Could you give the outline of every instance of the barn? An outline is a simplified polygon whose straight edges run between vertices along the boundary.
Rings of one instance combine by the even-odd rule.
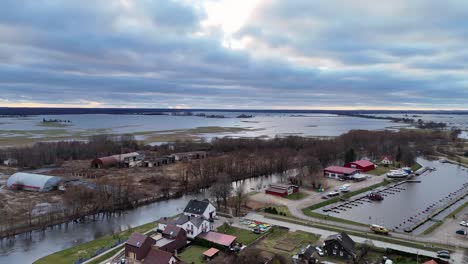
[[[12,189],[16,189],[32,191],[45,192],[56,189],[61,179],[60,177],[27,173],[19,172],[10,176],[7,182],[7,187]]]
[[[324,176],[329,178],[342,179],[346,179],[351,178],[351,176],[360,172],[360,170],[355,168],[351,168],[338,166],[330,166],[324,169]]]
[[[351,162],[345,164],[344,167],[353,168],[355,168],[361,170],[362,172],[366,172],[375,169],[375,164],[367,160],[359,160]]]
[[[106,168],[118,165],[119,161],[114,157],[113,156],[109,156],[107,157],[103,157],[92,160],[91,165],[92,168]]]
[[[266,194],[270,194],[272,195],[285,197],[284,196],[290,195],[299,191],[299,186],[295,185],[285,184],[270,184],[270,185],[265,191]]]

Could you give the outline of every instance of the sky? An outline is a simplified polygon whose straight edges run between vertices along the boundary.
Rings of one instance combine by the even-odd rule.
[[[381,1],[369,0],[325,1],[305,0],[271,1],[257,0],[66,0],[1,0],[0,5],[0,107],[117,107],[142,108],[279,109],[413,109],[468,110],[468,0],[403,0]]]

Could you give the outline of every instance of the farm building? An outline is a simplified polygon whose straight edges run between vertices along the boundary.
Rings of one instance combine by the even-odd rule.
[[[175,161],[188,161],[196,159],[202,159],[206,158],[207,154],[205,151],[196,151],[192,152],[176,153],[169,155],[175,158]]]
[[[60,177],[44,175],[27,173],[18,172],[10,176],[7,182],[7,187],[13,189],[18,189],[23,190],[44,192],[52,190],[57,188],[59,183],[61,179]]]
[[[270,185],[265,191],[266,194],[277,195],[275,196],[280,196],[284,197],[285,196],[290,195],[299,191],[299,187],[297,185],[281,184],[270,184]]]
[[[112,167],[118,165],[119,161],[115,158],[113,156],[109,156],[107,157],[103,157],[92,160],[91,165],[92,168],[107,168]]]
[[[144,155],[140,155],[140,154],[136,152],[131,152],[133,153],[127,153],[97,158],[93,160],[92,159],[91,166],[93,168],[107,168],[119,165],[121,165],[125,167],[133,167],[141,165],[143,163]]]
[[[353,168],[361,170],[362,172],[366,172],[375,169],[375,164],[367,160],[358,160],[356,161],[350,162],[345,164],[344,167]]]
[[[152,246],[153,245],[155,244],[155,240],[152,238],[143,234],[137,233],[133,233],[130,237],[125,244],[125,256],[131,259],[136,260],[141,260],[145,258]]]
[[[324,169],[324,176],[329,178],[340,179],[344,178],[345,179],[349,178],[353,175],[359,173],[360,171],[359,169],[343,167],[339,166],[330,166]]]
[[[175,163],[175,157],[171,156],[164,156],[166,157],[162,157],[151,160],[144,161],[144,166],[147,167],[157,167],[170,164]]]

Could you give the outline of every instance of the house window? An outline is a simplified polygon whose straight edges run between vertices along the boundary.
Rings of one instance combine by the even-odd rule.
[[[337,250],[333,249],[333,255],[336,255],[336,251]]]
[[[334,247],[336,249],[338,249],[338,245],[335,244]]]
[[[340,256],[343,257],[343,251],[340,250]]]

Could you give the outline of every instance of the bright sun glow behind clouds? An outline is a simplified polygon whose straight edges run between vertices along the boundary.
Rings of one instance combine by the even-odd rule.
[[[203,4],[207,17],[202,23],[202,27],[220,26],[224,33],[223,46],[231,48],[241,48],[245,47],[241,42],[234,39],[231,36],[237,31],[246,23],[252,12],[260,2],[260,0],[224,0],[218,1],[214,0],[203,3]]]

